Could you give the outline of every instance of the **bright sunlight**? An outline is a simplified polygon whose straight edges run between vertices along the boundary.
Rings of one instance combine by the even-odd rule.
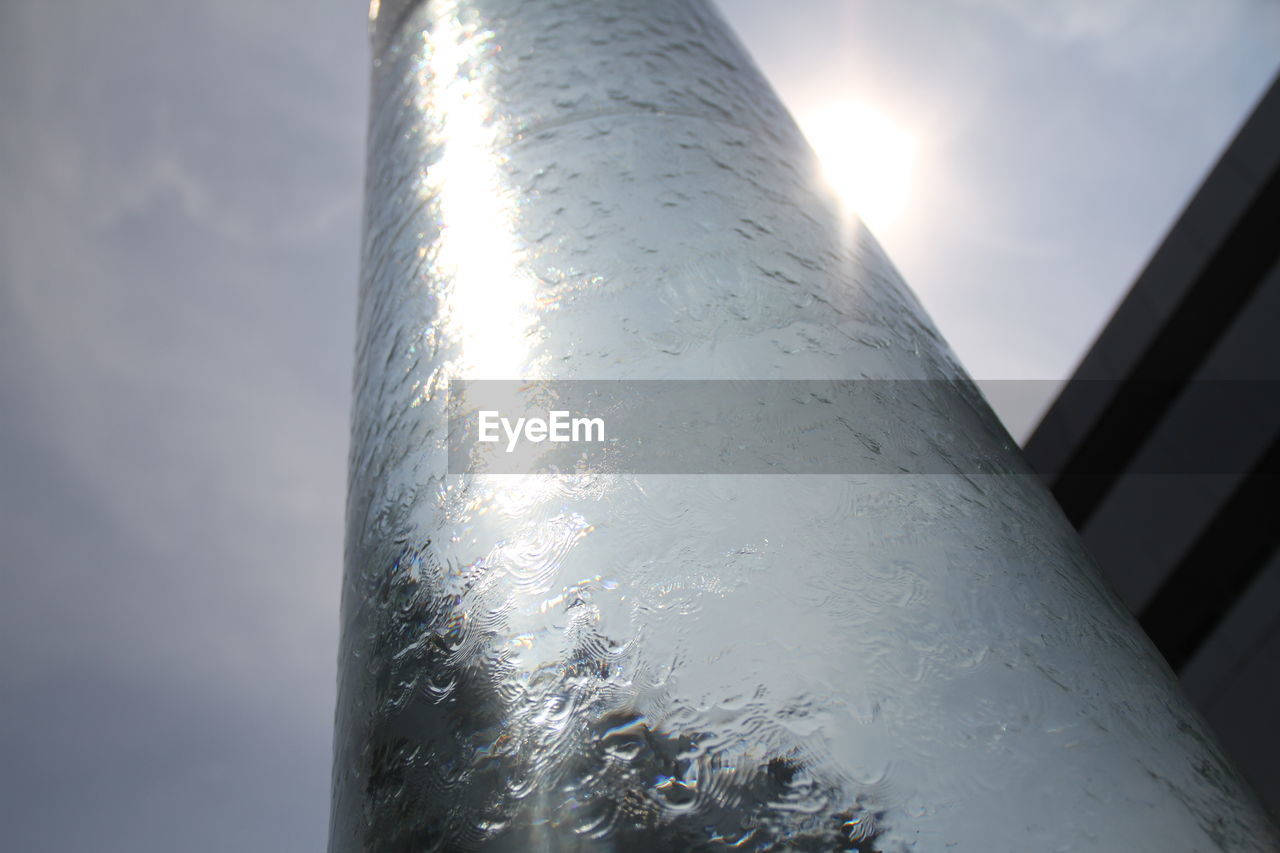
[[[916,139],[881,112],[861,102],[841,100],[812,114],[801,122],[802,129],[819,157],[828,182],[840,197],[846,207],[863,219],[873,232],[879,233],[890,227],[902,215],[909,193],[916,150]]]

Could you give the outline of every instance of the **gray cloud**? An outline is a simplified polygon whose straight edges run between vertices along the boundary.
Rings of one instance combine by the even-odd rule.
[[[23,850],[315,850],[325,838],[347,416],[367,70],[362,10],[342,6],[219,4],[182,9],[159,3],[7,5],[0,46],[7,114],[0,141],[6,177],[0,209],[0,351],[5,401],[0,427],[6,475],[0,487],[0,525],[6,545],[0,624],[6,646],[5,811],[9,843]]]

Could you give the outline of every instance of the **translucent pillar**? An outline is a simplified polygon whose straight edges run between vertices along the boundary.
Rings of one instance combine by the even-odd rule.
[[[1275,851],[1280,841],[1149,643],[1103,583],[1072,531],[872,238],[823,190],[811,152],[774,94],[709,5],[685,0],[565,0],[387,3],[373,10],[374,61],[330,851],[1076,851]],[[638,470],[511,476],[448,472],[447,384],[457,378],[851,380],[887,383],[860,401],[847,441],[883,464],[864,473],[651,474]],[[976,447],[992,466],[960,464]]]

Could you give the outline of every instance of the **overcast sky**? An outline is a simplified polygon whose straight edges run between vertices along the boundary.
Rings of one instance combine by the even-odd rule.
[[[4,652],[0,668],[0,815],[5,849],[17,851],[317,851],[326,835],[349,396],[368,63],[364,7],[354,0],[163,2],[159,0],[4,0],[0,8],[0,629]],[[1279,0],[807,0],[727,0],[720,6],[796,116],[845,98],[870,103],[917,138],[916,176],[900,219],[879,237],[975,377],[1064,378],[1280,63]]]

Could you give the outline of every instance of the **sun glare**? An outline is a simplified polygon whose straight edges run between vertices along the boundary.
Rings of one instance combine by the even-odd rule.
[[[434,103],[419,106],[424,112],[434,107],[444,120],[437,139],[442,151],[438,163],[425,173],[424,198],[436,200],[441,232],[433,271],[440,281],[448,282],[443,317],[446,331],[462,348],[461,360],[450,366],[452,375],[474,379],[510,379],[529,374],[529,329],[532,319],[533,282],[521,271],[512,226],[513,213],[498,170],[500,143],[496,127],[487,120],[492,109],[481,74],[466,64],[482,51],[488,31],[473,31],[464,26],[448,6],[436,8],[427,60],[432,79],[441,83],[422,89],[422,97],[434,98]]]
[[[814,113],[801,122],[802,129],[819,157],[827,180],[847,208],[860,216],[872,230],[878,233],[890,227],[903,213],[910,189],[916,145],[915,138],[878,110],[860,102],[842,101],[830,105]]]

